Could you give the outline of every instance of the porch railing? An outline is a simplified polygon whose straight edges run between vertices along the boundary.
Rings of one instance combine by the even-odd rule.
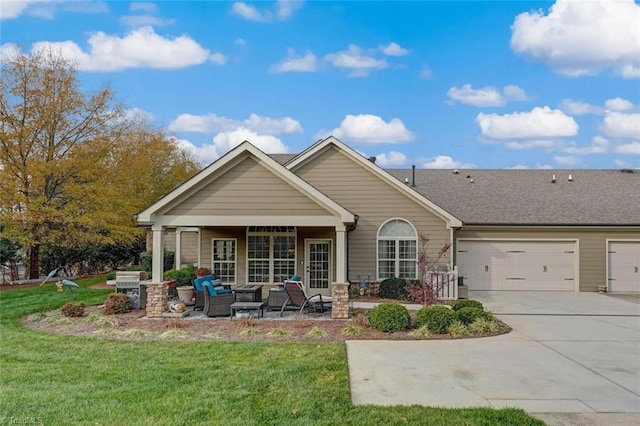
[[[427,271],[428,278],[432,284],[432,288],[435,290],[437,299],[446,300],[457,300],[458,296],[458,270],[456,265],[453,270],[445,271]]]

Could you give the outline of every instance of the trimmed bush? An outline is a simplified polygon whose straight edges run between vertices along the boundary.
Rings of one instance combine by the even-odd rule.
[[[464,308],[475,308],[484,309],[482,303],[476,300],[466,299],[460,299],[456,301],[452,307],[454,311],[457,311]]]
[[[164,279],[170,279],[175,280],[175,287],[184,286],[191,286],[193,281],[196,277],[196,269],[198,268],[192,266],[185,268],[176,270],[176,269],[169,270],[164,273]]]
[[[84,316],[85,310],[85,304],[81,302],[78,303],[74,302],[67,302],[61,309],[62,314],[66,317],[80,317]]]
[[[397,332],[405,330],[409,327],[411,320],[408,310],[402,305],[394,303],[382,303],[375,307],[370,313],[368,317],[369,322],[372,327],[380,331],[387,332]]]
[[[131,311],[131,305],[129,299],[127,295],[123,293],[111,293],[108,297],[105,302],[103,309],[103,313],[108,315],[124,313]]]
[[[392,299],[396,299],[407,298],[406,285],[406,279],[395,277],[386,279],[380,283],[379,295],[384,298]]]
[[[416,327],[419,328],[425,325],[433,334],[443,334],[447,332],[447,328],[456,320],[456,314],[450,309],[444,306],[428,306],[419,310],[416,316]]]
[[[481,318],[488,320],[493,320],[494,318],[492,314],[479,308],[470,307],[466,307],[459,310],[455,313],[458,320],[462,322],[463,324],[468,325],[474,322],[476,319]]]

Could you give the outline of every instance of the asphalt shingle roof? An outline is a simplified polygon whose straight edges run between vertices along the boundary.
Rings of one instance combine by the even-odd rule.
[[[526,225],[640,225],[640,170],[635,170],[631,173],[618,170],[596,170],[590,169],[568,170],[520,170],[462,169],[456,174],[451,170],[415,169],[415,190],[467,224]],[[387,169],[386,171],[404,183],[406,177],[412,183],[412,169]],[[557,180],[552,183],[553,174]]]

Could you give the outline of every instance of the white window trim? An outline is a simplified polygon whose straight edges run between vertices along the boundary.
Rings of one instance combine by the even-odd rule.
[[[380,273],[380,264],[379,241],[383,240],[386,241],[396,241],[396,255],[394,269],[396,273],[394,276],[398,276],[400,263],[399,252],[399,241],[415,241],[416,245],[416,254],[415,263],[416,261],[415,276],[410,279],[417,279],[417,262],[419,254],[418,239],[418,234],[414,225],[409,221],[400,217],[394,217],[381,224],[376,233],[376,276],[378,280],[381,280]],[[380,232],[386,224],[393,221],[401,221],[406,223],[412,227],[415,236],[413,238],[407,237],[380,237]]]
[[[294,271],[297,264],[297,227],[292,227],[294,232],[263,232],[249,231],[250,227],[247,227],[246,236],[246,273],[245,277],[248,284],[254,284],[258,285],[273,284],[275,283],[274,272],[274,261],[273,252],[274,248],[273,243],[273,237],[280,236],[294,237],[294,256],[293,263]],[[269,282],[249,282],[249,265],[250,261],[249,256],[249,236],[270,236],[269,259]]]
[[[238,274],[238,270],[237,266],[238,264],[237,249],[238,247],[237,238],[212,238],[211,263],[212,272],[216,271],[215,270],[215,265],[216,261],[214,257],[215,245],[216,241],[234,241],[234,262],[226,261],[224,263],[232,263],[235,265],[234,270],[234,277],[233,282],[223,282],[227,284],[235,285],[237,282]],[[216,263],[221,263],[220,261]]]

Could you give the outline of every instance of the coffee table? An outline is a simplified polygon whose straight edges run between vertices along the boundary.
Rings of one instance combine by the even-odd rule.
[[[233,319],[237,310],[246,310],[250,311],[255,310],[260,310],[260,318],[264,317],[264,302],[257,302],[241,301],[239,302],[233,302],[230,306],[231,319]]]
[[[241,302],[258,302],[262,301],[262,285],[242,285],[234,289],[234,300]]]

